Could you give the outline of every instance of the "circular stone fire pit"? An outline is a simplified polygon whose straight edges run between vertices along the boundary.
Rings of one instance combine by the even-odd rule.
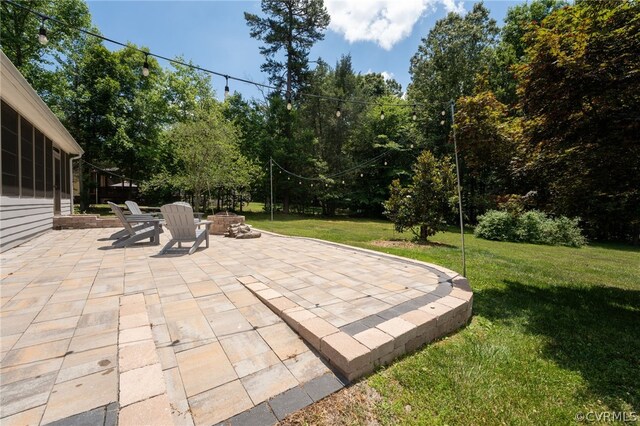
[[[210,234],[217,235],[224,235],[227,231],[230,225],[235,224],[245,224],[245,216],[243,216],[228,212],[220,212],[216,214],[207,216],[207,220],[214,222],[210,228]]]

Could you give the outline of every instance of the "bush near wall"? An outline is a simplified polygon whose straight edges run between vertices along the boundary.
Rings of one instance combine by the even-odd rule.
[[[491,210],[479,217],[479,222],[475,229],[475,236],[490,240],[502,241],[525,242],[538,244],[561,245],[579,247],[585,244],[586,240],[578,224],[578,218],[573,219],[562,216],[553,218],[540,211],[528,211],[521,214],[514,214],[504,211]]]

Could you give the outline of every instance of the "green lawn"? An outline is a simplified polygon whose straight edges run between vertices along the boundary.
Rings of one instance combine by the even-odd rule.
[[[467,233],[467,274],[474,291],[474,315],[470,324],[461,331],[426,347],[368,378],[367,382],[383,396],[375,405],[377,418],[383,423],[491,425],[502,424],[571,424],[578,413],[616,411],[640,413],[640,250],[623,245],[599,244],[578,249],[573,248],[486,241]],[[382,221],[345,219],[329,220],[278,215],[273,223],[265,213],[247,213],[247,221],[258,228],[284,234],[314,237],[432,262],[461,272],[459,235],[454,232],[441,233],[431,238],[435,244],[423,246],[381,247],[372,241],[403,239],[410,236],[395,233],[390,223]]]

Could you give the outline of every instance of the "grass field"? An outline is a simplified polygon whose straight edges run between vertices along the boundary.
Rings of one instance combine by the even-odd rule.
[[[310,424],[335,422],[335,416],[329,422],[326,410],[340,410],[341,423],[364,423],[372,415],[380,423],[472,425],[523,424],[572,424],[580,414],[610,412],[640,414],[640,250],[623,245],[599,244],[578,249],[574,248],[486,241],[467,233],[467,274],[474,291],[474,317],[466,328],[444,339],[429,345],[369,377],[365,382],[381,396],[373,402],[352,397],[344,408],[333,398],[333,406],[320,410],[312,408],[298,415],[299,420]],[[421,246],[402,241],[410,236],[395,233],[390,223],[383,221],[343,219],[328,220],[280,215],[271,223],[265,213],[246,213],[248,222],[258,228],[285,234],[319,238],[436,263],[461,272],[459,235],[453,230],[432,237],[432,244]]]

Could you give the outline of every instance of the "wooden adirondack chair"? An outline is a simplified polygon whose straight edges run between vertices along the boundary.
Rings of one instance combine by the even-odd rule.
[[[110,240],[118,240],[122,238],[130,235],[129,229],[124,228],[112,234],[107,238]],[[148,224],[140,223],[136,225],[131,225],[133,230],[140,230],[148,227]],[[110,206],[113,213],[118,216],[117,212],[111,204],[112,204],[119,209],[123,210],[113,203],[109,202],[108,203]],[[149,218],[152,219],[152,217]],[[124,216],[124,211],[123,214]]]
[[[201,221],[204,214],[205,213],[199,212],[193,212],[194,218],[197,221]],[[191,206],[189,203],[185,202],[177,201],[172,204],[179,205],[192,207]]]
[[[193,242],[192,246],[189,250],[189,254],[194,253],[202,241],[206,241],[206,247],[209,248],[209,228],[212,222],[208,221],[204,221],[194,222],[193,210],[190,205],[178,204],[166,204],[161,207],[161,212],[172,237],[168,243],[163,248],[159,254],[163,254],[177,243],[180,248],[184,242]],[[199,229],[201,225],[205,225],[205,229]]]
[[[124,230],[117,233],[124,233],[124,235],[116,240],[112,245],[118,248],[129,246],[141,240],[149,238],[151,243],[159,244],[159,234],[163,232],[160,226],[160,221],[149,215],[131,215],[126,218],[121,208],[112,202],[108,202],[112,210],[116,215],[123,226]],[[132,223],[141,223],[141,225],[132,226]]]
[[[138,204],[137,203],[137,202],[130,200],[126,200],[125,203],[131,214],[137,215],[141,215],[144,214],[140,209]]]

